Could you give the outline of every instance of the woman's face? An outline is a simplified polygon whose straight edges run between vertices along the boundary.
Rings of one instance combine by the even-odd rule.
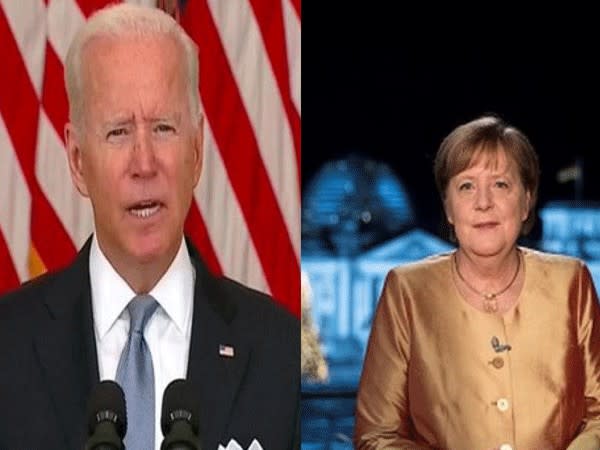
[[[479,256],[491,256],[500,254],[509,250],[515,245],[520,233],[522,224],[527,218],[530,207],[531,195],[523,186],[516,164],[500,149],[496,156],[476,155],[468,168],[451,178],[446,190],[445,209],[449,221],[454,227],[459,246],[464,250]]]

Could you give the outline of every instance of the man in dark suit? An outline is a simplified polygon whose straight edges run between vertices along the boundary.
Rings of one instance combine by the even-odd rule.
[[[233,439],[242,448],[286,449],[299,447],[299,321],[276,305],[269,297],[230,280],[210,275],[191,243],[184,239],[183,226],[202,167],[202,116],[199,110],[197,52],[194,44],[173,19],[158,10],[123,4],[97,12],[76,36],[67,56],[66,76],[71,118],[65,129],[69,163],[74,183],[81,194],[90,198],[94,212],[95,233],[83,247],[74,263],[63,271],[36,279],[0,301],[0,449],[82,449],[86,439],[86,404],[93,387],[103,379],[123,379],[128,406],[129,430],[128,450],[157,450],[162,442],[159,421],[163,390],[172,379],[187,378],[195,388],[200,414],[200,437],[205,450],[225,446]],[[134,318],[139,305],[147,308],[138,337],[134,337]],[[149,372],[135,372],[129,359],[149,365]],[[140,338],[139,355],[130,344]],[[139,407],[140,393],[148,408]]]

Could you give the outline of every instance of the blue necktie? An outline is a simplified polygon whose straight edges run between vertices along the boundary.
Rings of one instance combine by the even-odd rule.
[[[151,354],[143,334],[146,323],[155,311],[158,305],[154,298],[148,295],[134,297],[127,306],[130,316],[130,327],[128,340],[121,355],[116,376],[116,380],[124,390],[126,402],[128,424],[125,443],[127,450],[154,450],[155,424],[154,374]]]

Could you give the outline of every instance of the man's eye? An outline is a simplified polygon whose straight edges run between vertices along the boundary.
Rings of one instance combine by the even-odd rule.
[[[128,130],[125,128],[119,128],[111,130],[110,130],[107,135],[107,138],[111,138],[120,137],[126,136],[128,134]]]
[[[155,128],[155,132],[162,133],[171,133],[175,131],[174,127],[170,126],[172,125],[162,124],[157,124]]]

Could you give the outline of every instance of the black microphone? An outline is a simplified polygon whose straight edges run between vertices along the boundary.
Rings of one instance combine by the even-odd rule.
[[[192,388],[190,383],[183,379],[176,379],[167,386],[164,393],[163,399],[161,419],[161,429],[165,437],[161,446],[161,450],[201,450],[199,431],[199,412],[197,402],[197,394]]]
[[[87,416],[88,414],[88,439],[85,446],[85,450],[124,450],[123,438],[127,429],[127,423],[125,399],[122,388],[114,381],[106,380],[99,383],[92,392],[88,405]]]

